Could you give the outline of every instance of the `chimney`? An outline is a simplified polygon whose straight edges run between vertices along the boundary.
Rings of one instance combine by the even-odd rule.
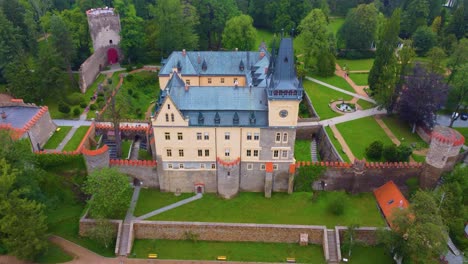
[[[186,56],[186,50],[184,48],[182,51],[182,55],[185,56]]]
[[[260,55],[260,59],[261,59],[265,56],[265,52],[263,51],[261,51],[259,57]]]
[[[201,62],[201,57],[199,52],[198,51],[197,62],[199,65]]]
[[[1,117],[2,119],[6,119],[7,118],[7,114],[3,111],[1,113]]]

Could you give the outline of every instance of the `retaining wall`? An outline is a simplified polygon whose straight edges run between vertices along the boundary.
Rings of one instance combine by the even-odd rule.
[[[147,187],[156,188],[160,188],[156,165],[157,166],[156,161],[144,161],[138,160],[134,161],[130,160],[109,160],[110,167],[115,167],[121,172],[125,174],[129,175],[143,182],[143,186]]]
[[[91,56],[87,58],[80,67],[79,71],[80,79],[80,89],[82,93],[85,93],[88,88],[96,79],[101,70],[106,66],[107,62],[107,48],[100,48],[94,52]]]

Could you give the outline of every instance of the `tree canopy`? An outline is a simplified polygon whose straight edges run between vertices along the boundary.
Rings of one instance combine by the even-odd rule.
[[[371,44],[376,40],[377,27],[378,23],[378,11],[374,4],[361,4],[355,8],[351,9],[346,16],[345,21],[343,25],[338,32],[339,38],[343,40],[346,45],[347,49],[367,50],[371,48]]]
[[[257,34],[256,30],[253,26],[253,20],[250,16],[246,15],[242,15],[233,17],[226,22],[226,25],[222,36],[222,40],[224,48],[230,50],[237,48],[240,50],[244,50],[248,51],[253,49],[255,44]]]
[[[326,18],[322,10],[318,9],[313,9],[301,22],[298,28],[301,33],[298,37],[305,43],[307,43],[304,48],[304,52],[305,60],[306,67],[312,67],[316,68],[318,62],[317,58],[319,54],[323,51],[329,51],[330,45],[328,36],[327,23]]]

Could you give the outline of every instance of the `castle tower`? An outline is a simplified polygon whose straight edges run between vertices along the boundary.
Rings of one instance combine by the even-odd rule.
[[[118,46],[120,42],[120,34],[121,28],[119,15],[115,12],[113,8],[104,8],[91,9],[86,12],[88,20],[90,34],[93,42],[93,48],[95,53],[102,48],[105,49],[105,53],[107,56],[106,62],[109,64],[113,64],[119,62],[119,53]]]
[[[448,127],[436,126],[433,131],[431,137],[431,142],[429,152],[426,158],[426,162],[423,168],[421,179],[421,186],[424,188],[433,188],[436,184],[443,172],[451,170],[454,166],[457,160],[457,157],[465,141],[464,137],[457,131]]]

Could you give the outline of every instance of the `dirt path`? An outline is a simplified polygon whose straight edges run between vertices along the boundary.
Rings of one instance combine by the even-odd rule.
[[[33,262],[27,262],[19,260],[15,257],[14,256],[0,255],[0,264],[29,264]]]
[[[362,96],[369,97],[367,93],[363,90],[368,86],[362,86],[356,85],[352,79],[347,76],[346,71],[342,70],[342,68],[338,65],[340,64],[336,64],[335,68],[335,75],[336,75],[346,80],[349,85],[354,89],[356,93]]]
[[[335,138],[337,139],[345,153],[348,157],[349,158],[351,163],[354,163],[355,157],[348,145],[341,134],[338,130],[335,125],[330,125],[330,127],[333,133]],[[341,150],[337,150],[338,152]]]

